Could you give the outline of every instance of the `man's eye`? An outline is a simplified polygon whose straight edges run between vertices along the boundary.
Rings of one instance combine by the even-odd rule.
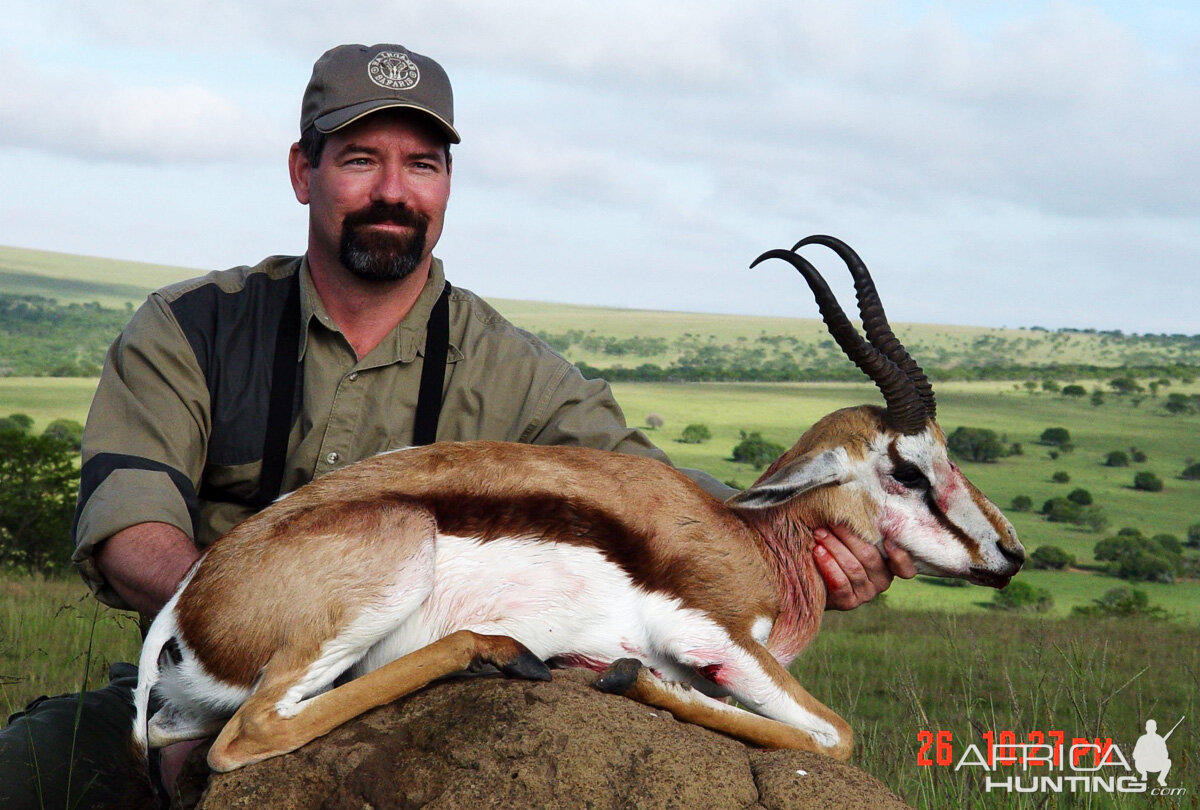
[[[892,473],[892,477],[898,482],[907,488],[912,489],[928,489],[930,485],[929,481],[922,471],[916,465],[909,462],[902,462],[896,466]]]

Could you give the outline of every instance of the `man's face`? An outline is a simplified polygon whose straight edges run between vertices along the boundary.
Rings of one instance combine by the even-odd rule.
[[[357,277],[371,281],[397,281],[420,269],[427,270],[432,251],[440,236],[450,189],[450,171],[442,134],[417,114],[382,110],[329,135],[318,166],[313,167],[295,146],[290,159],[293,185],[298,199],[310,206],[309,260],[327,262],[334,259]]]

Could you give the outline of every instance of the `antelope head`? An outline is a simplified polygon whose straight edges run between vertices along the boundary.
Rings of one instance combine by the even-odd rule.
[[[770,250],[758,258],[751,267],[768,258],[784,259],[798,270],[811,288],[829,331],[845,353],[879,387],[887,407],[863,406],[836,411],[820,420],[749,489],[729,501],[730,506],[749,516],[751,510],[766,510],[762,518],[785,531],[842,522],[865,539],[880,544],[887,538],[912,555],[919,573],[963,579],[1001,589],[1020,568],[1026,555],[1011,524],[949,459],[945,435],[935,420],[936,400],[930,382],[891,330],[866,266],[850,247],[833,237],[816,235],[800,241],[790,250]],[[795,251],[808,244],[821,244],[834,250],[848,266],[854,281],[865,340],[846,316],[816,268]]]

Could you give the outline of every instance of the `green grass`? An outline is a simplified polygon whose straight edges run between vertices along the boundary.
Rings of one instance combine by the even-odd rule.
[[[96,603],[84,585],[76,579],[59,581],[0,575],[0,709],[5,717],[21,708],[35,696],[78,691]],[[106,684],[108,664],[117,661],[136,661],[141,642],[137,624],[129,614],[102,608],[95,627],[93,658],[89,665],[89,683]]]
[[[34,431],[39,432],[50,422],[58,418],[73,419],[81,423],[85,421],[98,381],[94,378],[11,378],[0,378],[0,416],[6,416],[12,413],[24,413],[34,419]]]
[[[859,739],[855,761],[918,808],[1052,808],[1197,807],[1200,762],[1195,755],[1199,725],[1195,721],[1200,684],[1200,628],[1156,621],[1020,618],[998,615],[958,615],[934,611],[921,613],[870,607],[844,614],[827,614],[822,632],[792,669],[808,690],[848,720]],[[984,791],[980,770],[917,766],[920,731],[950,731],[956,763],[968,743],[980,744],[983,731],[1013,731],[1022,742],[1032,732],[1062,730],[1069,737],[1112,738],[1128,758],[1146,719],[1155,718],[1163,732],[1181,716],[1188,717],[1170,741],[1173,765],[1168,785],[1188,788],[1188,794],[1177,800],[1138,796],[1113,798],[1102,793],[1058,800],[1050,793],[1023,795]]]
[[[0,291],[13,294],[32,294],[56,299],[61,303],[77,303],[98,302],[109,307],[121,307],[128,303],[139,304],[151,290],[203,273],[191,269],[12,247],[0,246]]]

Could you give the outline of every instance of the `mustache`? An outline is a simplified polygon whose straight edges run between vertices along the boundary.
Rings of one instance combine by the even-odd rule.
[[[367,207],[351,213],[344,218],[343,226],[346,230],[365,225],[378,224],[394,224],[414,228],[420,228],[427,225],[428,218],[401,203],[392,204],[381,201],[376,201]]]

